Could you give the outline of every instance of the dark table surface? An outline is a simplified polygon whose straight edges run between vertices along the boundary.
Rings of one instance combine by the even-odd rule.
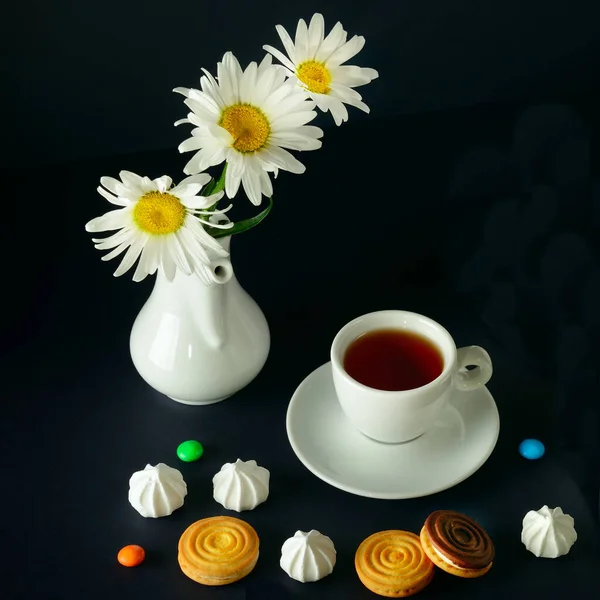
[[[417,531],[431,510],[450,507],[476,517],[495,540],[496,561],[488,576],[469,582],[440,573],[419,598],[467,598],[597,597],[600,551],[598,518],[599,448],[599,270],[600,186],[591,150],[600,130],[597,93],[521,106],[491,106],[326,128],[323,150],[301,156],[309,170],[302,176],[282,174],[275,184],[276,206],[263,225],[233,240],[232,259],[239,281],[264,310],[271,328],[272,350],[264,370],[247,388],[222,403],[202,408],[179,405],[151,389],[136,373],[127,350],[131,325],[151,290],[153,278],[139,284],[111,277],[117,263],[102,263],[83,225],[107,208],[95,191],[99,178],[126,169],[153,177],[180,172],[185,160],[175,150],[4,173],[10,224],[4,256],[3,399],[2,434],[5,479],[2,491],[4,553],[0,597],[56,600],[111,598],[229,599],[262,598],[374,598],[354,573],[353,555],[361,540],[379,530],[395,528]],[[496,371],[489,387],[499,407],[502,433],[491,457],[477,473],[452,489],[425,498],[391,501],[363,498],[335,489],[312,475],[295,457],[285,432],[286,407],[297,385],[327,359],[331,339],[341,326],[356,315],[385,308],[402,308],[425,313],[446,325],[459,344],[481,344],[491,353]],[[182,575],[177,563],[177,540],[187,525],[202,517],[228,513],[213,500],[211,480],[222,464],[239,458],[256,460],[272,472],[269,501],[241,516],[255,527],[261,539],[260,562],[248,578],[221,589],[204,588]],[[126,500],[131,473],[159,461],[180,469],[190,489],[185,505],[168,518],[153,520],[140,517]],[[334,573],[316,584],[293,582],[278,566],[282,542],[297,531],[315,528],[332,537],[339,555]],[[524,514],[545,504],[573,515],[579,538],[569,554],[556,560],[534,558],[519,541]],[[117,550],[129,542],[144,546],[148,557],[140,568],[126,569],[116,563]],[[183,464],[174,455],[178,443],[191,437],[203,441],[206,453],[198,463]],[[518,443],[527,436],[543,439],[548,450],[542,460],[527,462],[518,455]]]

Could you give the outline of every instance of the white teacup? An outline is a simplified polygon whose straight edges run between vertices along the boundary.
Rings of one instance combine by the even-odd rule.
[[[337,396],[344,413],[357,429],[367,436],[380,442],[397,443],[409,441],[418,437],[432,426],[444,408],[454,390],[469,391],[485,385],[491,378],[493,369],[490,357],[484,349],[478,346],[470,346],[457,349],[453,339],[446,329],[432,319],[416,313],[397,310],[389,310],[370,313],[357,318],[345,325],[334,338],[331,349],[333,380]],[[400,391],[387,391],[375,389],[359,383],[344,370],[344,356],[349,345],[360,336],[366,333],[383,329],[402,329],[424,336],[438,348],[443,359],[443,370],[437,378],[421,387]]]

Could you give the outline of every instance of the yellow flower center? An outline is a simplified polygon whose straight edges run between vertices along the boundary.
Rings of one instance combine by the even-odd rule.
[[[265,146],[270,133],[270,127],[269,122],[264,114],[260,109],[249,104],[237,104],[226,108],[223,112],[220,120],[219,125],[228,131],[234,139],[233,146],[238,152],[245,153],[250,153],[255,152]]]
[[[133,216],[134,221],[140,229],[149,234],[158,235],[171,234],[178,230],[183,224],[186,212],[184,206],[178,198],[172,194],[155,191],[151,191],[143,195],[134,207]]]
[[[328,94],[330,91],[331,75],[330,73],[323,63],[320,63],[313,60],[309,60],[304,62],[297,67],[296,75],[299,80],[303,82],[309,91],[321,94]]]

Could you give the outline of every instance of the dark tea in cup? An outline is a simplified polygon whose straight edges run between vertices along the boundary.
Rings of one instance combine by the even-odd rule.
[[[364,385],[374,389],[389,391],[401,391],[419,388],[435,380],[444,370],[444,361],[440,348],[426,337],[410,330],[388,328],[369,331],[359,336],[348,346],[343,359],[343,368],[352,378]]]

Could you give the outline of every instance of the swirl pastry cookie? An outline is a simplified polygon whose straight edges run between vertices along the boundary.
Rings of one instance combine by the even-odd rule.
[[[429,515],[420,533],[421,543],[424,550],[436,566],[449,573],[464,578],[473,578],[480,577],[486,574],[492,566],[494,558],[494,545],[489,536],[481,526],[472,519],[467,516],[457,512],[448,510],[438,510]]]
[[[246,522],[236,518],[227,516],[217,516],[196,521],[186,529],[179,540],[178,549],[178,561],[183,573],[196,582],[209,586],[217,586],[229,584],[239,580],[248,575],[256,565],[259,553],[259,539],[255,530]]]
[[[392,598],[399,598],[413,595],[425,588],[432,580],[434,573],[434,565],[422,549],[419,536],[410,532],[399,530],[388,530],[373,534],[364,540],[357,549],[355,556],[355,566],[359,579],[370,590],[379,595]]]

